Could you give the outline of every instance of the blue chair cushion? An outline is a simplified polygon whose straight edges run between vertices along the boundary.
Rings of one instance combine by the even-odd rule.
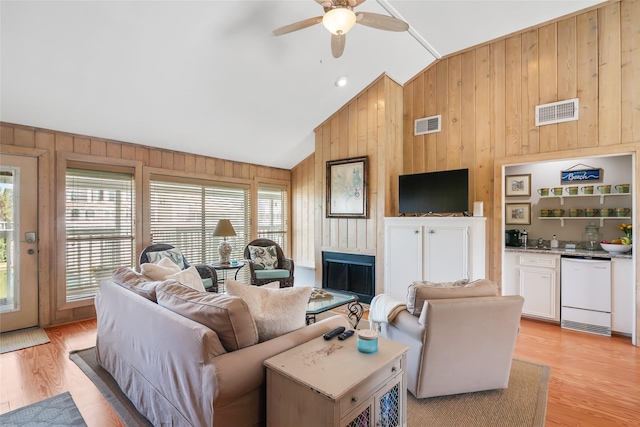
[[[255,275],[256,279],[273,279],[288,278],[290,277],[290,273],[288,270],[280,269],[272,269],[268,270],[255,270]]]

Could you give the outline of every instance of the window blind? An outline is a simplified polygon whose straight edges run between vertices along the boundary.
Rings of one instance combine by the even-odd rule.
[[[66,302],[93,297],[99,289],[99,280],[110,277],[113,270],[122,266],[133,266],[135,246],[135,191],[133,175],[128,173],[102,171],[71,168],[67,168],[66,173],[65,217],[66,231]]]
[[[230,259],[243,259],[243,252],[250,239],[250,194],[249,187],[222,183],[210,183],[172,182],[152,176],[150,183],[150,227],[152,243],[168,243],[179,249],[184,255],[190,264],[208,264],[219,261],[218,247],[223,237],[213,237],[213,232],[220,219],[230,219],[237,236],[226,238],[233,248]],[[246,268],[238,274],[238,279],[246,279]]]
[[[258,186],[258,237],[273,240],[281,246],[285,255],[289,256],[288,240],[288,196],[286,188],[266,186]]]

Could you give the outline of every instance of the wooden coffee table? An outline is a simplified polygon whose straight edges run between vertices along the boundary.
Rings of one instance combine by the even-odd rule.
[[[340,292],[326,289],[321,289],[331,296],[327,298],[313,299],[309,301],[306,313],[306,321],[307,325],[315,323],[317,315],[341,306],[347,305],[349,319],[353,325],[354,329],[356,329],[364,313],[364,309],[357,296],[353,294]]]

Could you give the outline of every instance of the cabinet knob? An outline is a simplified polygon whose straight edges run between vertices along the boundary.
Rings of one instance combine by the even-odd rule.
[[[391,369],[391,372],[394,373],[398,370],[397,369],[394,365]]]
[[[351,399],[352,403],[356,403],[358,401],[358,397],[357,396],[353,396]]]
[[[415,230],[414,233],[415,234],[419,234],[419,230]]]
[[[436,232],[432,229],[429,229],[428,233],[430,234],[434,234]]]

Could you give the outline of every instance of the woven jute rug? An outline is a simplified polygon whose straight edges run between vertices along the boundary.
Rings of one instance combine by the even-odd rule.
[[[12,332],[8,332],[0,334],[0,354],[9,352],[50,342],[49,338],[43,328],[31,328]]]
[[[545,420],[550,367],[520,360],[514,359],[512,365],[508,389],[486,391],[422,399],[416,399],[411,393],[407,392],[408,427],[437,426],[449,427],[456,426],[483,427],[544,426]]]

